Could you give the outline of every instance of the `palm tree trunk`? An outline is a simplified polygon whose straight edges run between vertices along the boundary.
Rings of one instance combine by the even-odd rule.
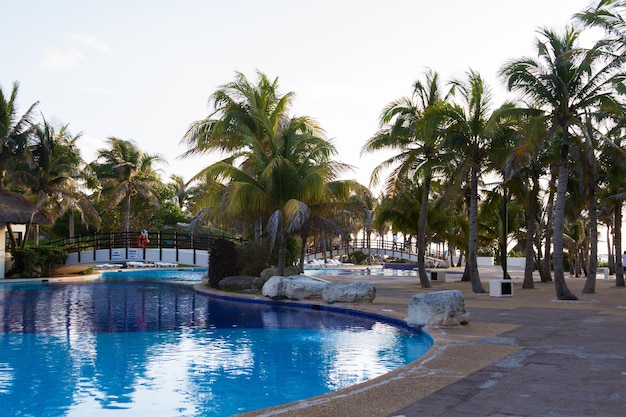
[[[609,273],[614,275],[615,271],[615,264],[613,250],[613,246],[611,240],[612,233],[611,232],[611,226],[607,224],[607,247],[608,259]]]
[[[616,286],[621,287],[626,286],[623,272],[622,257],[621,258],[622,250],[621,242],[622,238],[621,234],[622,216],[622,201],[617,201],[614,206],[614,213],[615,218],[614,231],[615,259],[616,260],[615,264]]]
[[[525,247],[525,265],[524,278],[522,288],[529,289],[534,288],[533,274],[534,266],[534,251],[533,247],[535,238],[536,220],[536,208],[537,210],[536,199],[533,203],[534,195],[534,190],[529,195],[527,218],[527,233]],[[537,186],[534,186],[535,189]]]
[[[129,232],[131,205],[131,197],[130,193],[128,193],[126,199],[125,221],[124,232],[128,233]]]
[[[300,256],[300,260],[298,269],[300,273],[304,273],[304,260],[305,256],[308,233],[303,233],[301,237],[302,242],[301,243]]]
[[[478,216],[478,167],[472,165],[471,172],[471,180],[469,222],[469,252],[467,262],[470,278],[472,285],[472,291],[475,293],[486,293],[481,283],[477,263],[477,256]]]
[[[554,212],[554,203],[555,197],[553,187],[550,187],[550,191],[546,211],[547,216],[545,228],[545,251],[544,258],[543,273],[541,276],[543,282],[547,282],[551,281],[553,260],[551,251],[552,247],[553,228]],[[552,184],[556,181],[554,169],[551,176],[551,182]]]
[[[589,211],[590,245],[590,251],[589,268],[587,276],[582,292],[584,294],[594,294],[596,285],[597,260],[598,256],[598,220],[596,194],[597,172],[597,166],[593,152],[588,152],[589,158],[588,158],[592,172],[591,175],[592,179],[589,191],[590,196]]]
[[[560,151],[560,163],[558,175],[554,220],[554,253],[553,257],[554,265],[554,276],[556,295],[559,300],[576,300],[578,299],[568,288],[565,281],[564,270],[564,241],[563,237],[565,217],[566,196],[568,177],[568,164],[569,142],[567,131],[567,126],[565,126]]]
[[[279,240],[278,267],[278,276],[284,276],[285,272],[286,254],[286,246],[287,241],[285,232],[281,230],[280,233]]]
[[[73,207],[71,205],[68,209],[68,221],[69,241],[70,243],[74,243],[75,232],[74,211]]]
[[[422,288],[432,288],[431,282],[428,278],[425,267],[425,253],[426,241],[425,237],[426,233],[428,200],[432,176],[430,172],[425,175],[424,186],[420,211],[420,215],[418,235],[418,267],[420,283]]]

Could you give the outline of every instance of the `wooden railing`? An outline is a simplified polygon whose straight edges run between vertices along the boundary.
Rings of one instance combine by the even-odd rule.
[[[140,231],[132,231],[128,232],[102,232],[86,235],[80,235],[73,238],[64,238],[48,242],[49,245],[60,246],[68,253],[78,252],[79,260],[81,252],[106,249],[135,248],[139,247],[138,242]],[[194,235],[175,231],[148,231],[149,242],[144,248],[149,249],[185,249],[210,251],[214,241],[218,239],[222,239],[231,240],[237,242],[244,242],[243,239],[225,235],[209,234],[207,233]]]

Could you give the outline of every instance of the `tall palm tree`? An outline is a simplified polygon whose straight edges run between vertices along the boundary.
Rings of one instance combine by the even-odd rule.
[[[525,207],[526,216],[525,265],[524,280],[521,288],[534,288],[533,274],[534,266],[534,248],[535,242],[540,241],[541,230],[537,227],[540,219],[541,212],[542,184],[553,156],[549,146],[545,146],[544,140],[547,128],[544,117],[527,114],[521,116],[518,123],[518,144],[506,155],[506,159],[503,165],[503,176],[511,186],[512,197]],[[538,247],[537,255],[540,260],[541,252]],[[543,261],[549,263],[549,256]]]
[[[442,133],[445,138],[445,146],[454,153],[455,159],[449,174],[452,186],[451,190],[459,190],[464,185],[469,185],[469,237],[467,262],[466,266],[472,286],[472,290],[477,293],[485,293],[481,282],[477,265],[478,211],[478,186],[480,178],[488,166],[484,163],[488,157],[491,145],[506,128],[508,124],[504,116],[511,105],[504,105],[496,111],[491,112],[491,93],[479,73],[470,69],[465,80],[455,80],[451,81],[452,95],[455,101],[451,103],[447,102],[440,103],[432,110],[435,115],[445,118],[445,128]]]
[[[619,64],[619,59],[606,54],[599,48],[583,49],[576,44],[580,33],[572,27],[568,27],[562,35],[547,29],[540,30],[541,37],[536,44],[539,59],[523,58],[510,61],[500,71],[501,76],[505,77],[509,91],[517,91],[541,105],[550,124],[549,135],[560,135],[560,157],[554,213],[554,270],[556,294],[559,299],[578,299],[565,284],[563,258],[563,236],[569,172],[568,167],[571,138],[574,130],[583,128],[585,112],[594,107],[609,102],[615,102],[614,96],[615,69]]]
[[[603,182],[599,195],[600,200],[605,212],[605,218],[611,218],[610,224],[613,231],[613,237],[615,252],[615,264],[616,286],[626,286],[626,281],[624,277],[621,254],[623,249],[621,244],[622,238],[622,228],[623,206],[626,199],[626,160],[625,125],[626,121],[618,119],[616,124],[606,133],[606,138],[600,147],[599,168]]]
[[[111,137],[107,140],[108,148],[98,149],[97,158],[93,165],[95,170],[102,185],[102,194],[106,201],[104,210],[111,209],[123,201],[125,205],[125,212],[124,233],[129,231],[131,208],[131,200],[134,195],[140,194],[157,206],[159,205],[159,189],[162,184],[154,165],[164,161],[161,156],[147,154],[140,150],[133,140],[123,140],[115,137]]]
[[[10,95],[7,98],[0,85],[0,188],[3,188],[4,184],[3,180],[7,170],[21,158],[28,155],[28,141],[33,131],[35,124],[35,117],[34,113],[38,102],[34,103],[22,116],[18,116],[17,102],[17,98],[19,86],[19,82],[14,82]]]
[[[403,97],[387,105],[384,109],[380,118],[381,128],[362,148],[362,153],[380,150],[400,151],[381,163],[372,173],[371,180],[373,184],[377,183],[382,170],[388,167],[395,167],[387,179],[387,189],[393,188],[393,182],[397,180],[403,181],[407,179],[423,179],[423,190],[419,220],[420,224],[417,230],[418,238],[418,268],[421,286],[430,289],[431,283],[427,276],[425,266],[425,239],[430,188],[433,177],[444,163],[445,155],[438,129],[439,125],[435,117],[425,118],[424,116],[428,109],[443,99],[438,74],[432,70],[424,73],[424,79],[415,82],[412,97]]]

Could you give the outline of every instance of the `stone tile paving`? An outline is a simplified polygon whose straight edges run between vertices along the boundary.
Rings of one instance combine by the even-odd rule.
[[[482,343],[508,343],[525,347],[503,359],[472,374],[390,415],[395,416],[496,416],[579,417],[594,416],[613,417],[626,415],[626,334],[624,316],[607,315],[587,310],[572,310],[533,308],[520,308],[512,310],[500,310],[472,308],[472,320],[497,322],[518,323],[522,325],[491,340],[487,338]]]

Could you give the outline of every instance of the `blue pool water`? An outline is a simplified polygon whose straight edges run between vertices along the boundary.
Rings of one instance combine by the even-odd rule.
[[[209,297],[195,292],[189,284],[191,277],[144,280],[138,275],[124,280],[113,274],[101,282],[89,284],[0,284],[0,312],[3,327],[0,332],[0,414],[8,416],[225,416],[319,395],[366,381],[417,359],[431,346],[432,338],[374,317],[264,303],[238,302]]]

